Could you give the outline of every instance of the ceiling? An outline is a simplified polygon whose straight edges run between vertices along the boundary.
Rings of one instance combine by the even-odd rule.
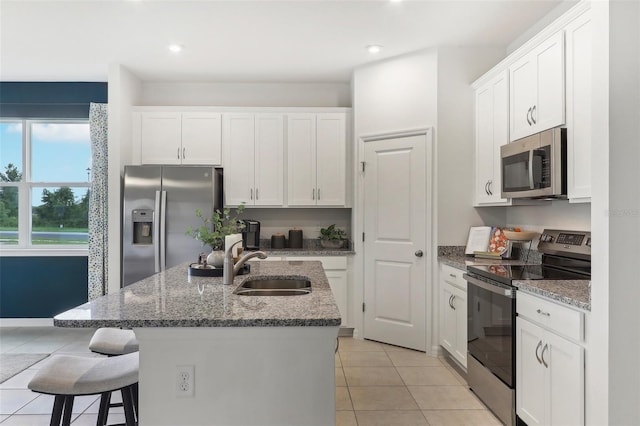
[[[305,1],[252,1],[88,0],[60,1],[0,0],[0,81],[107,81],[109,63],[121,63],[144,81],[295,82],[349,82],[353,69],[367,63],[434,46],[506,46],[562,2],[558,0],[516,0],[486,1],[482,0],[412,1]],[[166,48],[170,43],[181,43],[185,49],[176,55]],[[364,48],[371,44],[383,45],[382,51],[374,56]]]

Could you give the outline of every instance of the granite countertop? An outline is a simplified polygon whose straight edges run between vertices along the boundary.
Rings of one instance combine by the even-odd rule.
[[[521,281],[513,281],[513,285],[518,288],[519,291],[523,291],[537,295],[541,295],[564,304],[589,311],[591,306],[590,299],[590,280],[523,280]]]
[[[109,294],[69,310],[54,317],[54,325],[64,327],[268,327],[295,326],[340,326],[341,318],[321,263],[317,261],[290,261],[250,262],[251,270],[249,274],[236,276],[232,285],[222,285],[222,277],[196,277],[188,275],[189,261],[130,285],[115,293]],[[232,292],[247,279],[265,276],[292,277],[310,277],[312,293],[296,296],[239,296]]]
[[[467,266],[488,265],[518,265],[527,264],[522,260],[491,259],[476,258],[472,256],[468,256],[456,254],[451,254],[447,255],[438,255],[438,261],[442,263],[457,268],[466,272]]]

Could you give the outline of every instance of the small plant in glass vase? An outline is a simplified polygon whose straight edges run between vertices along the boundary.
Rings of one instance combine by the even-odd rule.
[[[347,240],[346,233],[345,231],[339,228],[336,228],[335,224],[333,224],[328,227],[320,229],[320,237],[319,237],[321,245],[324,248],[335,249],[342,248]]]
[[[222,267],[224,261],[225,237],[229,235],[239,234],[246,225],[238,219],[246,206],[240,204],[235,211],[235,215],[232,216],[231,209],[225,208],[221,211],[217,208],[211,217],[205,217],[200,209],[195,209],[196,216],[202,220],[203,224],[197,228],[189,227],[186,232],[186,234],[201,242],[203,246],[210,246],[211,252],[207,257],[207,263],[215,267]]]

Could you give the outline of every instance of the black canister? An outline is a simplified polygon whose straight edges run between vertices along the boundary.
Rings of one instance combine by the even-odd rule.
[[[271,240],[271,248],[274,249],[284,249],[286,246],[286,242],[284,234],[278,233],[272,235]]]
[[[289,230],[289,248],[302,248],[303,246],[303,234],[301,229],[294,228],[294,229]]]

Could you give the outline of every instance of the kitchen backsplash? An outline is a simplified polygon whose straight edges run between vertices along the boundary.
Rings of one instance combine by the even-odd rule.
[[[315,240],[320,236],[320,228],[325,228],[334,223],[337,228],[345,230],[348,237],[352,239],[351,230],[351,209],[343,208],[246,208],[242,214],[241,219],[252,219],[260,222],[260,235],[261,239],[270,239],[272,235],[279,233],[284,234],[288,239],[288,233],[290,229],[296,228],[303,230],[303,239]]]

